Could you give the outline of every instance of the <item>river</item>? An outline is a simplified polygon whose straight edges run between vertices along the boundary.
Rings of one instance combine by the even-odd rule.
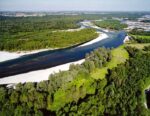
[[[50,50],[33,54],[23,56],[16,59],[11,60],[3,62],[0,63],[0,78],[15,75],[25,73],[31,71],[39,70],[44,69],[50,68],[56,66],[67,63],[76,61],[84,58],[86,53],[88,53],[99,47],[101,47],[103,46],[107,48],[118,47],[118,46],[123,44],[123,41],[126,35],[126,32],[124,31],[112,32],[105,32],[105,31],[101,29],[97,29],[96,28],[97,32],[102,32],[108,35],[108,38],[94,43],[86,46],[79,46],[81,47],[76,46],[64,49],[56,50]],[[81,26],[83,26],[86,28],[94,28],[94,27],[81,24]]]

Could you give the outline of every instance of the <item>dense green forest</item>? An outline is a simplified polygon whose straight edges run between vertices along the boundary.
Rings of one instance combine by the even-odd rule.
[[[89,32],[89,36],[83,32],[84,37],[79,38],[72,42],[73,41],[65,41],[64,43],[64,35],[59,36],[60,33],[58,33],[52,34],[53,31],[63,30],[72,28],[72,29],[80,27],[79,22],[85,20],[92,20],[103,19],[103,17],[107,18],[110,20],[102,21],[101,23],[97,22],[94,22],[99,26],[103,26],[101,27],[119,30],[125,28],[123,27],[127,27],[123,24],[120,24],[120,22],[115,20],[111,20],[111,18],[115,16],[115,17],[122,18],[125,16],[129,18],[134,19],[143,15],[144,15],[144,13],[134,14],[135,15],[128,13],[123,13],[124,14],[122,17],[122,13],[117,13],[96,14],[88,14],[68,15],[49,15],[41,17],[8,17],[0,16],[0,50],[14,51],[27,50],[31,50],[45,48],[57,47],[57,48],[61,47],[65,47],[79,43],[85,42],[95,37],[94,33],[92,33],[93,31]],[[63,40],[64,44],[62,46],[61,44]],[[70,40],[72,40],[73,37],[72,36]],[[56,41],[54,41],[54,38],[56,38]],[[58,41],[58,37],[60,41],[59,43]],[[111,26],[109,28],[108,24],[109,25]],[[67,33],[67,34],[71,35],[68,33]]]
[[[44,17],[1,17],[0,24],[0,35],[2,36],[11,34],[15,34],[21,32],[31,32],[45,30],[63,29],[76,28],[80,26],[75,24],[82,20],[80,17],[70,16],[64,17],[66,16],[46,16]]]
[[[150,43],[149,39],[150,35],[150,32],[139,31],[137,30],[132,30],[129,34],[132,38],[133,41],[131,43],[125,44],[117,48],[108,49],[103,47],[96,49],[90,53],[86,54],[85,58],[85,62],[80,65],[70,65],[69,71],[62,71],[58,73],[49,76],[49,80],[37,83],[32,83],[30,82],[22,84],[21,83],[17,84],[14,88],[7,88],[4,86],[0,86],[0,116],[41,116],[45,115],[60,116],[66,115],[71,116],[77,115],[82,116],[88,115],[89,116],[133,116],[150,116],[150,110],[146,106],[150,106],[148,95],[144,91],[150,88]],[[9,18],[5,17],[1,18],[2,23],[0,25],[5,27],[7,24],[8,28],[6,30],[1,28],[0,35],[0,44],[1,50],[26,50],[42,48],[46,48],[50,46],[54,47],[63,47],[68,46],[89,40],[96,37],[97,35],[93,29],[85,29],[80,31],[72,32],[60,32],[62,31],[52,32],[61,29],[57,27],[59,24],[62,29],[75,28],[77,27],[76,23],[80,20],[82,20],[82,17],[92,18],[92,16],[86,15],[81,16],[70,16],[67,20],[71,23],[55,23],[52,27],[50,22],[48,26],[48,23],[44,24],[45,21],[58,20],[58,22],[66,17],[59,16],[40,18],[37,20],[32,17],[24,18],[18,20],[18,18]],[[124,28],[119,22],[111,23],[109,28],[119,30]],[[49,38],[52,38],[55,37],[55,41],[51,41],[54,43],[49,43]],[[36,46],[32,47],[36,41],[37,42],[35,45],[42,43],[42,45],[37,47]],[[28,39],[33,39],[33,43],[29,43]],[[23,23],[23,26],[21,26],[23,20],[28,23]],[[17,21],[14,25],[12,20]],[[28,26],[31,28],[26,32]],[[95,19],[99,17],[99,15],[94,17]],[[61,41],[57,40],[61,37]],[[21,41],[21,44],[16,42]],[[46,38],[42,41],[43,37]],[[15,26],[16,30],[13,30]],[[5,42],[5,47],[4,45],[3,41]],[[12,41],[15,39],[15,42]],[[5,22],[5,26],[3,25]]]
[[[133,39],[134,40],[139,43],[150,43],[150,32],[148,31],[142,31],[137,29],[133,29],[129,34]]]
[[[108,29],[118,30],[122,30],[128,26],[126,24],[122,24],[121,22],[117,20],[107,19],[108,20],[96,21],[95,20],[94,24],[100,27]]]
[[[111,49],[100,48],[95,50],[89,54],[86,55],[86,61],[81,65],[71,65],[69,71],[64,71],[56,74],[50,75],[49,81],[45,81],[38,83],[33,83],[17,84],[15,89],[11,88],[7,89],[3,87],[0,88],[0,115],[4,116],[9,115],[9,116],[14,115],[18,116],[29,115],[40,115],[38,116],[47,115],[92,115],[96,116],[103,115],[121,115],[125,116],[128,115],[137,116],[137,115],[141,116],[150,114],[150,111],[146,108],[144,104],[146,101],[145,89],[150,85],[150,54],[149,49],[143,47],[142,49],[140,48],[131,47],[130,45],[125,45],[118,48],[110,50]]]
[[[79,28],[78,22],[84,19],[81,18],[83,17],[77,16],[66,16],[68,17],[62,16],[47,16],[43,17],[1,17],[0,24],[0,50],[14,51],[31,50],[46,48],[61,48],[70,46],[83,43],[91,40],[96,38],[98,35],[95,30],[91,29],[84,29],[79,31],[71,32],[59,31],[59,30],[75,28]]]
[[[8,37],[1,39],[0,40],[0,50],[15,51],[20,51],[33,50],[45,48],[60,48],[67,47],[83,43],[89,41],[98,37],[98,33],[93,29],[83,29],[81,30],[72,32],[62,31],[58,31],[54,32],[46,30],[46,31],[37,32],[33,32],[19,33],[15,35],[10,35],[8,39]]]

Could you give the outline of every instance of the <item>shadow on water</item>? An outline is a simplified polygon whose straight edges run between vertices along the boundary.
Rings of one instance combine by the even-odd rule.
[[[52,52],[51,50],[37,53],[29,55],[26,55],[16,59],[0,63],[0,78],[3,77],[19,74],[24,73],[31,71],[39,70],[53,67],[59,65],[64,64],[70,62],[76,61],[84,58],[86,53],[88,53],[97,48],[103,46],[107,48],[118,47],[118,46],[123,44],[123,41],[126,35],[127,34],[123,31],[119,31],[121,32],[107,32],[108,38],[98,42],[94,43],[90,45],[84,46],[79,47],[75,46],[65,49],[53,50]],[[99,31],[101,31],[100,29]]]

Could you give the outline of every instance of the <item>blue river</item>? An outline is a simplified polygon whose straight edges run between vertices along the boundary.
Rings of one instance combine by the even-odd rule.
[[[117,47],[123,44],[123,41],[126,35],[127,35],[125,31],[111,32],[104,32],[103,30],[99,29],[97,29],[98,32],[102,32],[107,34],[108,36],[108,38],[92,44],[85,46],[80,47],[76,46],[64,49],[52,50],[50,50],[33,54],[20,57],[16,59],[11,60],[0,63],[0,78],[24,73],[37,70],[45,69],[49,68],[63,64],[79,60],[84,58],[86,54],[94,50],[95,49],[100,47],[113,48]],[[84,26],[87,28],[91,28],[92,27]]]

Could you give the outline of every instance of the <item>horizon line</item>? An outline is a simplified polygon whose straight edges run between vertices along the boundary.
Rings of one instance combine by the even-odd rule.
[[[0,12],[150,12],[150,9],[149,11],[147,10],[139,10],[141,11],[136,10],[134,11],[130,10],[126,11],[124,10],[120,11],[122,10],[118,10],[114,11],[116,10],[109,11],[101,10],[102,11],[96,10],[1,10],[0,8]]]

